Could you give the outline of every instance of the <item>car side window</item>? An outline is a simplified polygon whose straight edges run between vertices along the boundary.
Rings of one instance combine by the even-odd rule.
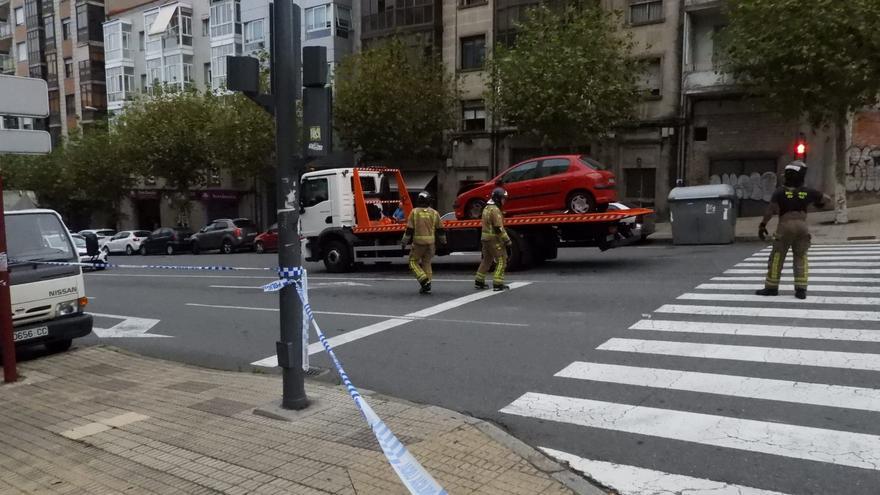
[[[219,230],[223,230],[227,228],[227,226],[225,222],[215,222],[210,230],[215,230],[215,231]]]
[[[570,167],[570,163],[568,159],[558,158],[543,160],[539,169],[539,177],[543,178],[566,173]]]
[[[503,183],[513,183],[536,178],[538,161],[534,161],[532,162],[528,162],[518,166],[503,176]]]
[[[112,240],[116,240],[123,239],[127,237],[127,233],[126,232],[122,232],[115,235],[110,239]]]

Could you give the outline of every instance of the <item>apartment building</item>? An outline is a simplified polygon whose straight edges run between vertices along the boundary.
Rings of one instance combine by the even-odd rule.
[[[103,27],[103,38],[106,49],[107,94],[108,106],[111,113],[123,112],[127,101],[142,93],[150,94],[156,87],[224,91],[227,78],[227,56],[258,55],[271,53],[270,0],[197,0],[190,2],[127,0],[113,0]],[[177,213],[163,194],[164,186],[161,179],[148,178],[134,190],[125,210],[127,226],[150,229],[157,225],[173,225],[179,223],[198,226],[214,218],[243,216],[258,220],[268,215],[266,205],[272,197],[263,184],[240,180],[219,172],[213,175],[205,188],[194,193],[192,209],[188,218],[177,218]],[[328,2],[320,0],[304,0],[300,5],[302,9],[302,42],[304,46],[326,46],[331,67],[337,59],[353,51],[351,28],[351,0]]]
[[[36,126],[48,128],[55,146],[74,129],[89,124],[102,117],[106,111],[104,83],[104,61],[101,25],[104,15],[104,0],[0,0],[0,73],[46,79],[49,89],[50,116],[45,123],[5,118],[5,128]]]

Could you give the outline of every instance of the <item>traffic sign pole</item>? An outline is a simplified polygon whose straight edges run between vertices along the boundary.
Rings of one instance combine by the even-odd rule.
[[[2,349],[4,379],[6,383],[16,382],[17,377],[15,345],[13,334],[10,283],[9,277],[4,206],[0,199],[0,345]],[[2,176],[0,176],[0,198],[2,198],[3,188]]]

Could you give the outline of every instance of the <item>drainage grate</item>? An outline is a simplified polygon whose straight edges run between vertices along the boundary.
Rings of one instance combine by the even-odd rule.
[[[310,367],[308,371],[304,372],[305,376],[312,377],[318,377],[323,375],[329,372],[329,369],[325,368],[315,367]]]

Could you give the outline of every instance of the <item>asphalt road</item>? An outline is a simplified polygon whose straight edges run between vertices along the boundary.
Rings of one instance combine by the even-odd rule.
[[[880,280],[862,261],[880,246],[857,251],[840,248],[813,251],[812,271],[816,288],[804,304],[787,293],[774,300],[749,300],[750,289],[761,285],[762,245],[745,243],[731,246],[681,247],[655,243],[602,253],[592,249],[562,250],[560,259],[530,271],[509,274],[508,281],[522,284],[507,293],[474,292],[471,279],[478,259],[470,255],[446,257],[437,263],[433,295],[420,296],[403,263],[363,267],[354,274],[330,275],[317,265],[310,265],[310,301],[355,385],[418,402],[434,404],[492,420],[526,442],[568,462],[599,481],[631,494],[675,493],[800,494],[877,494],[880,483],[880,391],[874,389],[880,370],[880,313],[875,313]],[[271,371],[272,360],[278,332],[277,298],[257,289],[274,278],[261,272],[176,272],[121,269],[86,275],[91,311],[102,315],[95,320],[101,336],[82,339],[77,346],[102,341],[148,355],[221,369]],[[274,267],[274,255],[239,254],[229,255],[114,257],[114,262]],[[312,366],[331,368],[324,353],[313,354]]]

